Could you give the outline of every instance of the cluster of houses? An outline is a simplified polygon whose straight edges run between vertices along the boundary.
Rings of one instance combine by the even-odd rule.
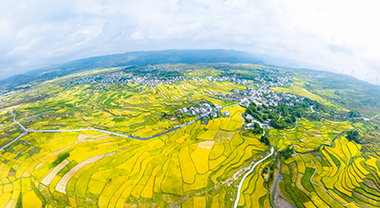
[[[232,94],[217,93],[213,93],[209,91],[205,92],[219,97],[219,99],[238,101],[243,106],[248,107],[249,102],[258,102],[261,104],[276,106],[281,102],[285,100],[290,101],[286,104],[291,106],[295,105],[291,101],[298,102],[303,102],[303,98],[298,98],[294,95],[283,93],[278,94],[274,91],[269,89],[271,87],[276,87],[280,86],[291,85],[290,80],[291,82],[291,77],[278,77],[276,82],[266,82],[257,89],[248,86],[246,90],[239,91],[241,90],[235,89],[231,90]]]
[[[214,93],[207,91],[206,93],[215,95],[221,99],[227,100],[238,101],[241,106],[248,107],[251,102],[257,103],[255,105],[277,106],[281,103],[284,103],[289,106],[292,106],[296,103],[300,103],[304,102],[304,98],[300,98],[283,92],[277,93],[269,88],[276,87],[291,86],[291,76],[286,72],[273,69],[258,69],[267,74],[280,74],[283,76],[273,77],[271,78],[259,76],[255,77],[254,80],[240,79],[235,76],[212,77],[212,76],[205,77],[209,82],[220,81],[229,81],[237,84],[248,85],[246,90],[233,89],[230,94],[218,93]],[[159,84],[172,84],[175,82],[183,80],[192,80],[201,83],[203,78],[186,78],[182,76],[172,77],[164,77],[162,78],[149,74],[142,76],[134,76],[131,74],[125,74],[122,72],[117,72],[109,75],[86,77],[66,83],[65,86],[88,83],[101,83],[94,88],[97,89],[101,89],[114,86],[116,84],[109,84],[112,83],[128,83],[141,84],[143,90],[145,86],[155,86]],[[180,113],[207,118],[209,116],[212,118],[216,118],[220,116],[229,117],[229,111],[221,112],[222,107],[216,104],[212,106],[206,102],[199,105],[200,106],[179,109]],[[245,124],[245,128],[249,128],[253,126],[255,122],[260,124],[262,127],[269,126],[269,119],[264,124],[256,120],[253,116],[249,114],[245,116],[250,123]],[[182,69],[171,69],[163,65],[159,66],[148,66],[148,70],[163,69],[167,71],[178,71]]]
[[[139,84],[147,86],[155,86],[159,84],[173,84],[173,83],[181,80],[185,80],[184,76],[173,77],[162,79],[160,79],[156,77],[152,78],[147,76],[139,77],[141,76],[134,76],[131,74],[123,74],[123,72],[117,72],[109,75],[100,76],[98,75],[90,77],[84,77],[80,79],[65,83],[64,86],[69,86],[81,84],[90,84],[101,83],[101,85],[96,86],[95,89],[101,89],[114,86],[114,85],[109,86],[108,84],[113,83],[130,83]]]
[[[254,83],[250,80],[244,79],[240,79],[235,76],[228,77],[226,76],[218,77],[214,78],[211,76],[207,76],[209,77],[205,77],[209,82],[220,81],[229,81],[237,84],[246,85],[254,85]]]
[[[4,98],[5,97],[18,92],[19,91],[11,91],[6,93],[0,94],[0,99]]]
[[[261,87],[260,86],[258,83],[261,83],[270,85],[272,87],[280,87],[288,85],[291,86],[291,76],[281,76],[269,78],[266,78],[267,79],[266,81],[264,77],[258,76],[257,75],[254,79],[256,83],[252,81],[253,80],[241,79],[237,78],[237,76],[231,76],[229,77],[225,76],[213,78],[212,76],[209,76],[205,78],[210,82],[219,81],[229,81],[237,84],[246,85],[252,85],[257,87]]]
[[[202,82],[201,78],[191,78],[191,80],[197,82],[202,83]]]
[[[247,108],[252,101],[258,106],[265,105],[270,107],[270,110],[274,108],[269,106],[278,106],[278,104],[283,103],[289,106],[294,106],[295,103],[300,103],[304,102],[304,97],[298,97],[294,95],[283,92],[277,93],[274,91],[268,89],[269,84],[264,86],[268,86],[267,87],[263,87],[257,90],[248,86],[246,90],[238,91],[240,90],[233,90],[233,94],[225,95],[221,93],[213,93],[207,90],[207,93],[217,95],[221,98],[224,98],[228,96],[239,102],[239,106],[240,105]],[[218,117],[218,112],[223,108],[215,103],[213,107],[209,103],[204,103],[197,107],[183,108],[178,110],[182,113],[188,113],[194,116],[206,117],[209,116],[213,119]],[[244,125],[244,128],[250,128],[254,126],[254,123],[259,123],[261,127],[270,127],[269,125],[270,119],[263,123],[257,120],[251,115],[247,114],[245,118],[251,122]],[[223,113],[219,114],[220,115],[226,117],[230,117],[228,110]],[[235,98],[232,96],[236,96]]]
[[[218,93],[209,92],[211,91],[206,91],[207,94],[211,94],[216,96],[220,99],[234,101],[238,101],[244,99],[245,97],[244,95],[239,93],[239,90],[235,90],[231,91],[234,93],[230,94]]]
[[[298,97],[294,95],[283,92],[277,93],[273,90],[269,90],[270,84],[268,83],[263,86],[257,90],[251,87],[249,87],[245,90],[240,91],[236,89],[231,91],[234,93],[226,95],[221,93],[213,93],[209,91],[206,93],[217,95],[221,98],[227,99],[232,98],[237,101],[239,101],[239,105],[247,108],[252,101],[258,106],[265,105],[270,107],[270,110],[272,110],[274,106],[278,106],[278,104],[283,103],[289,106],[294,106],[295,103],[300,103],[304,102],[304,97]],[[203,103],[197,107],[183,108],[178,110],[183,114],[188,113],[194,116],[206,117],[209,116],[213,119],[218,117],[218,112],[223,108],[215,103],[213,107],[207,103]],[[247,129],[253,127],[255,123],[259,123],[260,127],[269,127],[270,119],[267,120],[263,123],[259,121],[249,114],[247,114],[246,119],[251,122],[245,124],[243,127]],[[229,111],[225,111],[224,113],[220,113],[219,115],[226,117],[230,117]]]
[[[289,85],[291,85],[291,77],[278,77],[276,82],[266,82],[257,89],[251,87],[247,87],[246,90],[241,90],[235,89],[231,90],[232,94],[214,93],[207,91],[206,93],[215,95],[222,99],[239,101],[239,104],[244,107],[248,107],[251,102],[253,102],[259,106],[263,105],[270,106],[277,106],[284,103],[289,106],[293,106],[297,103],[301,103],[304,102],[304,97],[298,97],[292,94],[288,94],[284,92],[277,93],[269,88],[271,87]],[[254,123],[259,123],[261,127],[270,127],[269,124],[270,120],[265,121],[267,122],[262,123],[254,118],[253,116],[248,114],[245,118],[251,122],[244,125],[244,128],[249,128],[254,126]]]
[[[264,89],[255,90],[253,89],[246,89],[248,90],[241,92],[246,96],[245,98],[240,100],[239,104],[244,107],[248,107],[251,102],[253,102],[258,106],[260,106],[264,105],[269,106],[270,111],[274,108],[270,106],[278,106],[278,104],[284,104],[288,106],[294,106],[296,102],[297,103],[302,103],[306,100],[305,99],[304,97],[298,97],[294,95],[283,92],[277,93],[272,90]],[[254,126],[254,123],[258,123],[262,127],[269,127],[270,120],[269,118],[266,122],[262,123],[249,114],[247,114],[246,119],[250,121],[250,122],[244,125],[244,128],[249,128]]]
[[[116,72],[106,75],[99,75],[88,77],[83,77],[79,79],[72,81],[66,82],[63,86],[71,86],[81,84],[95,84],[100,83],[100,85],[95,86],[95,89],[101,89],[113,87],[115,85],[108,85],[111,83],[129,83],[140,84],[144,86],[155,86],[161,84],[172,84],[178,81],[185,80],[192,80],[201,83],[203,78],[185,78],[184,76],[168,77],[161,77],[147,73],[146,75],[142,76],[134,76],[131,74],[126,74],[123,72]],[[280,87],[288,85],[292,86],[291,85],[291,76],[281,76],[269,78],[264,79],[264,77],[258,76],[254,78],[254,81],[245,79],[241,79],[235,75],[231,76],[213,77],[211,76],[205,77],[209,82],[219,81],[229,81],[237,84],[244,85],[250,85],[262,88],[276,87]],[[217,94],[221,99],[234,100],[241,100],[243,97],[239,95],[238,96],[239,92],[234,92],[234,94]],[[159,66],[148,66],[148,70],[154,70],[158,69],[168,71],[181,71],[182,69],[178,68],[172,69],[163,65]],[[257,69],[259,70],[263,70],[268,73],[275,74],[283,74],[287,75],[287,73],[279,70],[269,69]]]
[[[209,116],[212,118],[218,118],[218,112],[223,108],[217,104],[214,104],[213,108],[210,104],[206,103],[202,103],[204,104],[200,104],[199,107],[193,107],[187,108],[185,107],[181,109],[179,109],[180,112],[184,114],[186,113],[190,113],[191,115],[196,116],[204,117]],[[225,117],[230,117],[230,115],[228,110],[224,111],[226,112],[221,112],[221,115]]]
[[[288,86],[292,86],[291,81],[291,76],[287,76],[283,77],[279,76],[277,77],[267,78],[267,80],[266,81],[263,77],[257,76],[256,78],[255,76],[255,81],[261,83],[270,87],[279,87]],[[260,86],[256,84],[255,86],[258,87]]]
[[[159,84],[172,84],[178,81],[184,80],[186,79],[182,76],[172,77],[163,79],[155,78],[151,78],[146,76],[142,77],[137,77],[131,76],[133,77],[129,79],[125,79],[122,83],[129,83],[140,84],[146,86],[155,86]]]
[[[245,98],[240,100],[240,104],[245,107],[249,107],[248,106],[250,102],[254,102],[259,105],[263,104],[269,106],[278,106],[279,103],[286,103],[286,105],[290,106],[294,106],[295,103],[300,103],[304,102],[304,98],[302,97],[300,98],[294,95],[285,93],[285,92],[276,93],[276,92],[267,88],[261,88],[257,90],[251,88],[247,88],[247,90],[241,92],[242,96],[243,94]]]

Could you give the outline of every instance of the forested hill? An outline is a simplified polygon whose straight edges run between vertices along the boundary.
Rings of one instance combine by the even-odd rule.
[[[230,63],[240,63],[265,64],[261,61],[256,59],[251,55],[247,53],[233,50],[222,50],[216,49],[214,50],[176,50],[154,51],[149,51],[129,52],[122,54],[118,54],[94,57],[72,61],[67,63],[52,66],[28,72],[24,74],[14,76],[0,81],[0,90],[2,90],[20,85],[29,83],[33,81],[43,80],[47,80],[82,71],[98,68],[106,68],[131,65],[135,65],[139,66],[151,64],[182,63],[190,64],[199,63],[217,63],[221,62]]]

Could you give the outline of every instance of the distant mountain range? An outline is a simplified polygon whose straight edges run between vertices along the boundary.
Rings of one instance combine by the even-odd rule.
[[[172,64],[183,63],[187,64],[202,63],[219,63],[223,62],[228,63],[240,63],[265,64],[263,61],[255,59],[253,55],[240,51],[215,49],[216,50],[175,50],[153,51],[147,51],[129,52],[122,54],[118,54],[94,57],[81,59],[58,65],[51,66],[31,71],[24,74],[17,75],[1,80],[0,83],[1,89],[10,88],[39,80],[47,80],[83,71],[99,68],[105,68],[135,65],[140,66],[158,64]]]

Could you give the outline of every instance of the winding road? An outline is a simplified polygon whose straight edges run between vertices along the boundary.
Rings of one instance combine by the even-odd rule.
[[[355,117],[352,119],[363,119],[365,121],[370,121],[374,119],[380,115],[380,113],[378,114],[377,114],[374,116],[370,118],[367,118],[363,116],[364,117]]]
[[[180,126],[174,128],[164,132],[148,137],[136,137],[118,133],[108,131],[94,128],[95,129],[77,129],[59,130],[29,130],[29,132],[43,132],[47,133],[62,132],[71,132],[90,131],[97,131],[109,134],[126,138],[141,140],[147,140],[158,137],[160,136],[171,132],[184,127],[191,124],[196,122],[200,120],[203,117],[200,117],[196,119]]]
[[[16,120],[16,114],[7,110],[3,110],[13,115],[13,121],[21,127],[22,131],[20,135],[16,138],[7,144],[0,148],[0,151],[9,146],[15,142],[28,133],[33,132],[43,132],[47,133],[64,132],[71,132],[92,131],[97,131],[109,134],[126,138],[141,140],[147,140],[161,136],[179,129],[194,123],[209,115],[209,113],[204,114],[199,117],[198,118],[187,123],[186,123],[174,128],[149,137],[136,137],[118,133],[108,131],[94,128],[92,129],[77,129],[57,130],[29,130],[26,128]],[[232,105],[226,106],[220,109],[221,110],[238,105],[238,103]],[[211,113],[214,111],[210,112]]]
[[[329,196],[330,196],[342,206],[346,206],[350,204],[354,204],[359,207],[368,208],[368,207],[361,205],[358,204],[354,201],[352,201],[347,203],[343,203],[341,202],[335,197],[326,189],[324,188],[319,184],[313,181],[313,178],[317,171],[317,167],[313,160],[304,154],[296,152],[295,150],[293,141],[287,138],[285,135],[292,132],[296,129],[298,125],[298,120],[296,125],[292,131],[288,132],[283,135],[283,137],[291,142],[293,147],[293,154],[296,155],[302,155],[309,159],[313,164],[315,168],[315,170],[310,179],[310,181],[311,183],[316,185],[329,194]],[[272,197],[274,196],[272,192]],[[277,179],[276,182],[278,183]],[[376,114],[375,118],[377,116]],[[275,185],[277,185],[276,183]]]
[[[283,136],[284,138],[291,142],[293,149],[293,153],[296,154],[296,153],[293,141],[289,139],[285,136],[286,134],[291,133],[298,127],[298,124],[300,120],[299,118],[296,123],[296,125],[290,132],[286,132]]]
[[[272,193],[272,203],[274,207],[275,208],[276,208],[275,202],[276,198],[276,194],[278,185],[280,172],[281,168],[281,162],[279,159],[279,168],[277,173],[276,178],[273,185]],[[290,132],[287,132],[282,136],[286,139],[291,142],[293,149],[293,154],[296,154],[293,141],[287,138],[285,135],[292,132],[298,127],[298,124],[300,120],[301,119],[297,120],[296,125]],[[314,111],[312,107],[314,106],[311,106],[311,110]]]
[[[271,145],[271,150],[270,154],[269,154],[254,164],[252,168],[244,175],[240,183],[239,184],[237,193],[237,197],[236,200],[234,204],[234,208],[236,208],[238,207],[239,199],[240,201],[241,192],[240,194],[242,186],[245,180],[248,176],[249,175],[253,172],[256,166],[267,159],[268,158],[273,155],[274,151],[274,147],[272,146]]]
[[[281,162],[279,157],[278,162],[279,160],[279,166],[276,176],[275,181],[273,185],[273,188],[271,193],[272,197],[272,205],[275,207],[273,208],[277,208],[277,206],[275,204],[276,194],[278,186],[279,179],[281,167]]]
[[[28,131],[25,127],[16,120],[16,114],[12,113],[14,112],[6,111],[9,113],[13,115],[13,121],[20,126],[23,131]]]
[[[340,204],[340,205],[345,206],[349,205],[350,204],[354,204],[359,207],[368,208],[369,208],[369,207],[357,204],[355,201],[353,201],[346,203],[342,203],[336,198],[326,189],[319,184],[315,182],[312,180],[317,171],[317,167],[313,160],[307,156],[303,154],[300,155],[302,155],[309,159],[313,164],[315,168],[315,170],[310,179],[310,181],[311,183],[316,185],[318,186],[323,190],[329,194],[329,196],[330,196]]]
[[[90,131],[97,131],[118,136],[132,139],[143,140],[148,140],[166,134],[194,123],[198,121],[204,117],[208,116],[208,114],[201,115],[200,117],[194,120],[164,132],[148,137],[136,137],[118,133],[103,130],[99,129],[78,129],[56,130],[29,130],[26,128],[16,120],[16,115],[12,112],[6,111],[13,115],[13,121],[20,126],[22,130],[19,136],[7,144],[0,148],[0,151],[4,149],[12,144],[28,133],[33,132],[44,132],[48,133],[59,132],[67,132]],[[293,147],[293,153],[302,155],[306,157],[314,164],[315,170],[313,174],[310,179],[311,183],[316,185],[326,192],[336,201],[342,206],[346,206],[350,204],[354,204],[359,207],[363,207],[366,208],[366,206],[360,205],[353,201],[346,203],[342,203],[336,198],[327,190],[319,184],[312,180],[317,171],[317,167],[313,160],[312,160],[307,156],[301,153],[297,153],[295,150],[293,141],[287,138],[285,135],[292,132],[297,128],[299,120],[298,120],[296,125],[291,131],[284,134],[284,138],[290,141]],[[261,163],[274,154],[274,148],[275,147],[271,146],[271,152],[266,156],[254,164],[250,170],[244,175],[238,187],[237,196],[236,200],[234,204],[234,208],[237,208],[240,199],[242,186],[246,178],[253,172],[257,165]],[[272,193],[273,197],[277,189],[278,177],[278,173],[277,175]],[[220,110],[230,107],[234,106],[239,104],[235,104],[228,106],[224,107]],[[375,118],[380,115],[380,113],[369,119],[371,120]]]
[[[24,126],[17,121],[16,120],[16,116],[13,112],[7,111],[7,112],[12,114],[13,116],[13,121],[21,127],[22,131],[20,135],[16,138],[7,144],[0,148],[0,151],[9,146],[18,140],[29,132]]]
[[[380,113],[376,115],[369,119],[370,120],[372,120],[376,118],[376,117],[380,115]]]
[[[35,117],[49,113],[51,113],[56,112],[54,110],[50,110],[50,111],[43,112],[32,116],[30,116],[24,119],[29,119]]]

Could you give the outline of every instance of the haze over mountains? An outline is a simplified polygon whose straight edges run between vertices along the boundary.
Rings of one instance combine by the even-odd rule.
[[[18,86],[31,83],[37,81],[41,81],[53,79],[57,77],[61,77],[66,75],[98,68],[104,68],[128,66],[134,65],[139,66],[159,64],[173,64],[182,63],[186,64],[209,63],[231,63],[229,64],[241,63],[258,64],[272,66],[277,66],[296,68],[301,71],[306,70],[297,64],[298,62],[279,57],[268,56],[233,50],[212,49],[210,50],[174,50],[152,51],[140,51],[92,57],[88,58],[75,60],[70,62],[55,65],[30,71],[23,74],[16,75],[0,80],[0,90],[4,92]],[[357,83],[358,80],[355,79],[346,75],[340,75],[346,80]],[[306,63],[301,63],[300,65],[306,65]],[[322,67],[315,66],[321,70]],[[334,71],[330,70],[323,68],[327,71]],[[366,84],[360,81],[361,84]]]
[[[257,60],[254,56],[244,52],[232,50],[222,50],[217,49],[213,50],[176,50],[154,51],[147,51],[129,52],[121,54],[108,55],[81,59],[58,65],[53,65],[48,67],[35,70],[22,74],[13,76],[0,81],[0,85],[13,86],[29,83],[34,80],[41,79],[45,80],[66,75],[71,73],[99,68],[104,68],[134,65],[138,66],[151,64],[180,63],[192,64],[197,63],[217,63],[221,62],[230,63],[240,63],[263,64],[265,63],[261,60]]]
[[[379,1],[369,0],[364,2],[347,1],[343,4],[339,1],[290,1],[268,0],[264,1],[228,0],[201,1],[197,0],[183,1],[170,0],[157,2],[152,0],[138,1],[74,1],[48,2],[39,0],[33,1],[20,0],[16,3],[4,1],[0,3],[0,79],[55,64],[59,64],[82,58],[135,51],[144,51],[178,49],[233,49],[258,54],[259,59],[268,64],[292,67],[296,66],[315,69],[328,69],[340,73],[350,74],[356,70],[356,78],[364,80],[368,73],[368,82],[375,83],[376,77],[380,77],[379,30],[375,26],[379,18]],[[269,62],[264,56],[270,56]]]
[[[380,0],[354,1],[342,1],[226,0],[159,0],[113,0],[68,0],[62,1],[0,1],[0,183],[0,207],[100,207],[214,208],[271,207],[380,207],[380,67],[380,31],[376,26],[380,17]]]

